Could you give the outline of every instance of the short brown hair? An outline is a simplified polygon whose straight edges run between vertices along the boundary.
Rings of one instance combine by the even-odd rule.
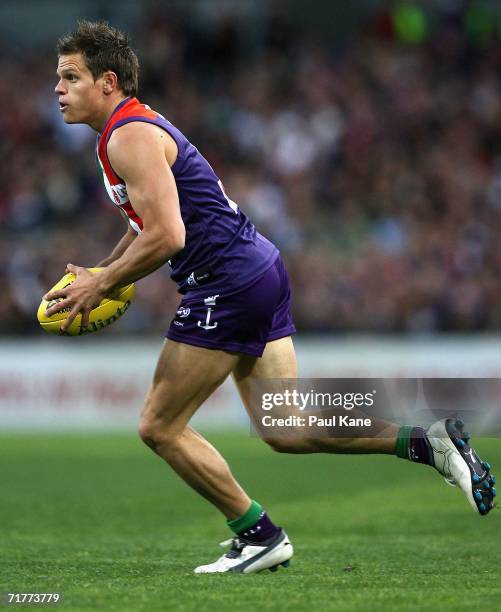
[[[56,47],[58,55],[67,55],[81,52],[86,64],[93,76],[94,80],[98,79],[105,71],[110,70],[116,73],[119,87],[127,96],[136,96],[138,89],[138,79],[139,63],[136,55],[129,45],[129,40],[127,35],[105,22],[93,22],[82,20],[77,23],[77,29],[73,32],[65,35],[59,39]]]

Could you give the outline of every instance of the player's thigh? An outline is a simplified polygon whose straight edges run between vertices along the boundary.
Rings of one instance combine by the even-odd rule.
[[[274,341],[268,342],[261,358],[245,355],[240,358],[235,367],[232,374],[243,402],[252,419],[253,417],[256,390],[259,390],[259,381],[269,379],[293,379],[297,377],[297,362],[292,338],[288,336]]]
[[[207,349],[170,340],[166,340],[158,360],[152,383],[147,394],[141,417],[142,424],[167,426],[182,431],[191,417],[201,405],[227,377],[238,362],[240,355],[224,351]]]

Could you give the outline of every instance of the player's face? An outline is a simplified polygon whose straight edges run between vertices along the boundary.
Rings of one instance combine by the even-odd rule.
[[[59,56],[57,72],[59,79],[54,91],[58,96],[60,108],[65,123],[86,123],[93,126],[95,116],[100,114],[103,90],[103,78],[95,80],[86,65],[84,59],[80,53]]]

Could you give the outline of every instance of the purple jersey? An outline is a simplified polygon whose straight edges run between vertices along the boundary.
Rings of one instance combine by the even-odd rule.
[[[269,269],[278,256],[278,249],[258,232],[247,216],[226,196],[221,181],[207,161],[179,130],[161,115],[142,104],[135,98],[127,98],[118,105],[98,139],[97,152],[108,192],[113,201],[127,214],[131,227],[140,232],[143,224],[128,199],[125,183],[114,171],[107,157],[106,146],[114,129],[133,121],[142,121],[161,127],[174,139],[178,148],[178,155],[172,169],[178,191],[181,214],[186,230],[185,248],[169,261],[172,269],[171,278],[178,284],[180,293],[194,292],[211,288],[227,293],[248,287]]]

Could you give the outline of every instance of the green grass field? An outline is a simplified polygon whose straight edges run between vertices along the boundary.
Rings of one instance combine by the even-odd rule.
[[[384,456],[289,456],[275,454],[261,442],[246,435],[207,435],[228,459],[243,486],[268,509],[273,519],[286,528],[297,550],[291,568],[251,575],[193,576],[192,567],[215,559],[221,552],[216,543],[231,536],[219,514],[187,488],[171,471],[132,435],[104,434],[3,435],[0,439],[0,592],[61,592],[65,601],[51,609],[120,611],[151,610],[201,611],[210,610],[358,610],[363,611],[501,609],[501,513],[495,508],[486,519],[475,514],[458,491],[445,485],[433,469]],[[482,440],[477,443],[482,455],[501,471],[501,440]]]

